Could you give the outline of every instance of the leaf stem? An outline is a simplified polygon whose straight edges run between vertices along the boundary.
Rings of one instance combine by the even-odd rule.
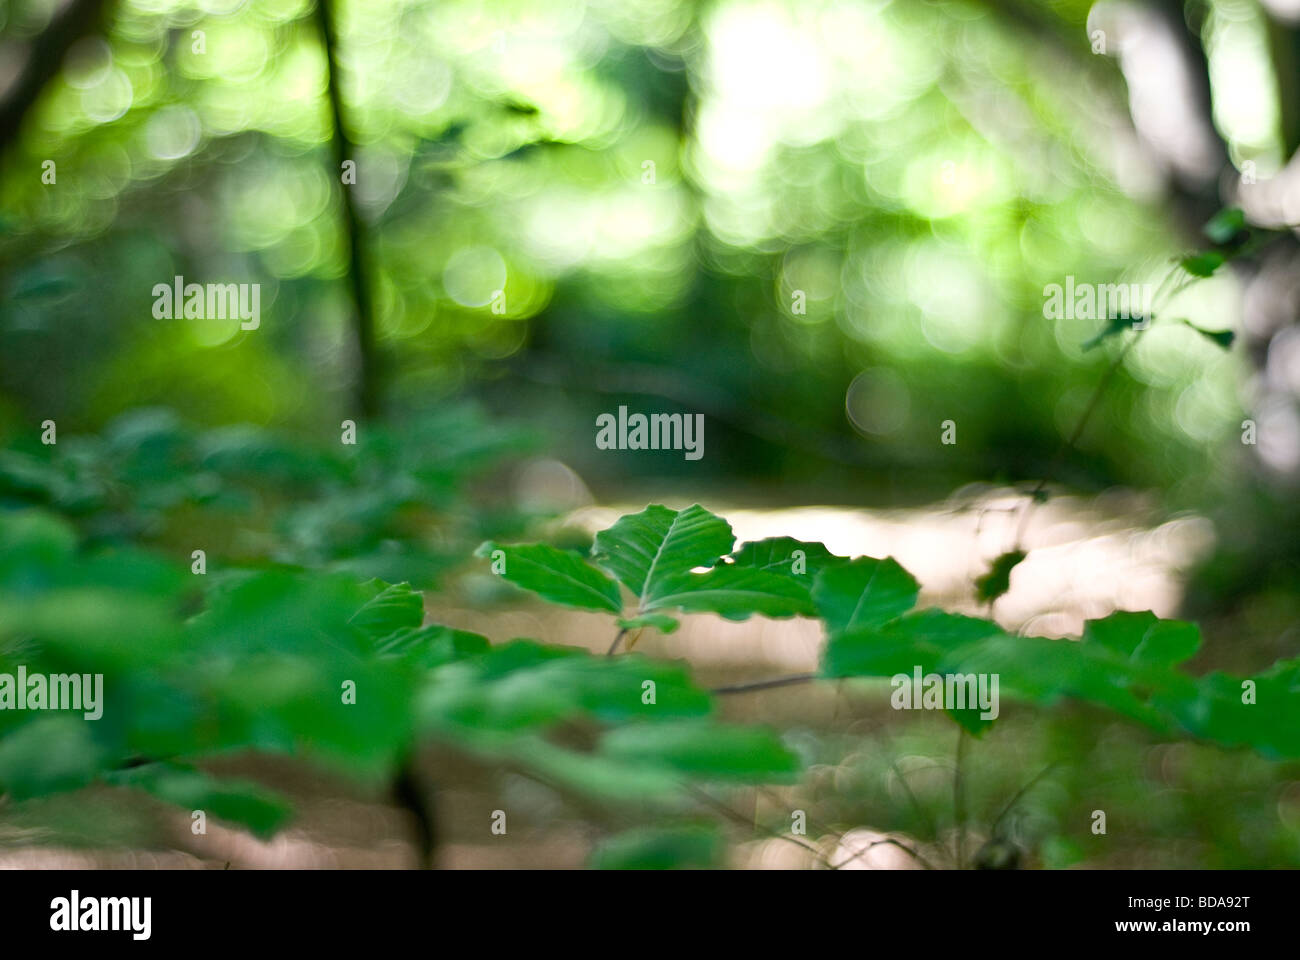
[[[903,850],[926,869],[934,869],[933,865],[927,860],[915,849],[893,838],[886,838],[873,841],[861,850],[854,851],[848,859],[829,868],[833,870],[843,869],[849,863],[865,854],[878,845],[893,845]]]

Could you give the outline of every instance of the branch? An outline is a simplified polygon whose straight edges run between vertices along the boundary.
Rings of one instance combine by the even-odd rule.
[[[1050,764],[1027,782],[1012,796],[994,821],[989,832],[996,838],[998,834],[998,828],[1005,817],[1011,811],[1024,795],[1056,766],[1055,762]]]
[[[829,868],[835,870],[843,869],[847,864],[859,858],[877,845],[892,845],[898,847],[908,854],[926,869],[934,869],[933,865],[922,856],[913,848],[893,838],[887,838],[873,841],[864,848],[853,852],[849,858],[842,862]]]
[[[434,810],[429,798],[430,790],[420,782],[414,751],[403,763],[393,786],[393,794],[398,803],[412,815],[416,824],[416,845],[422,869],[433,869],[438,840]]]
[[[356,386],[356,402],[363,415],[370,416],[378,411],[379,401],[378,391],[379,367],[375,343],[372,302],[367,265],[364,253],[363,227],[350,191],[337,179],[339,184],[349,256],[349,274],[351,294],[355,312],[355,333],[359,364]],[[326,56],[327,86],[333,124],[334,178],[340,178],[345,161],[354,159],[355,147],[348,137],[343,118],[337,54],[337,25],[329,0],[317,0],[316,11]]]
[[[967,739],[966,728],[960,727],[956,755],[956,764],[954,778],[954,816],[956,827],[956,869],[962,869],[964,865],[966,830],[965,789],[963,771]]]
[[[730,685],[713,688],[710,692],[714,694],[726,694],[741,693],[778,687],[802,683],[818,679],[820,675],[813,673],[806,673],[753,682]]]

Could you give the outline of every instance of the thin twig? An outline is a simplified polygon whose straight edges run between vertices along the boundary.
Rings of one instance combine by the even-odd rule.
[[[1025,794],[1045,776],[1058,765],[1054,762],[1046,767],[1022,786],[1007,803],[992,824],[990,832],[996,838],[998,829],[1003,820]]]
[[[756,826],[751,820],[712,796],[702,789],[693,785],[687,785],[687,789],[699,799],[707,803],[732,820],[750,829],[765,833],[771,837],[793,843],[810,852],[820,861],[829,866],[824,856],[816,846],[793,835]]]
[[[1049,481],[1055,474],[1066,456],[1079,440],[1099,405],[1109,384],[1132,348],[1154,321],[1156,314],[1156,304],[1164,294],[1167,286],[1181,271],[1182,267],[1168,272],[1153,297],[1151,314],[1146,325],[1135,331],[1109,365],[1090,398],[1084,411],[1068,439],[1058,448],[1044,474],[1032,491],[1022,511],[1016,534],[1016,544],[1019,549],[1023,541],[1031,511]],[[1171,300],[1199,278],[1190,275],[1169,292],[1167,300]]]
[[[893,838],[886,838],[870,842],[865,848],[856,851],[846,860],[829,868],[833,870],[842,869],[849,863],[859,858],[877,845],[891,845],[896,846],[906,852],[926,869],[934,869],[933,865],[927,860],[915,849]]]
[[[929,829],[932,836],[937,838],[939,833],[938,826],[932,812],[921,805],[906,776],[898,765],[897,758],[894,754],[892,737],[887,747],[890,754],[889,762],[891,769],[903,788],[913,807]]]
[[[621,628],[618,632],[607,652],[607,656],[613,656],[617,651],[624,637],[628,632],[628,628]]]
[[[764,680],[723,686],[710,689],[711,694],[734,694],[792,685],[807,682],[818,679],[819,675],[815,673],[805,673],[792,675]]]

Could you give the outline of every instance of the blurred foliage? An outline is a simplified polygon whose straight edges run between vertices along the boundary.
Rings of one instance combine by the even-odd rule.
[[[653,610],[706,611],[739,620],[757,612],[767,616],[816,615],[827,633],[822,678],[893,677],[931,676],[969,678],[972,701],[977,677],[998,677],[991,717],[980,711],[989,704],[945,705],[962,730],[982,737],[1000,714],[999,693],[1043,707],[1056,707],[1065,699],[1086,703],[1170,737],[1190,737],[1228,747],[1249,746],[1267,758],[1300,761],[1300,658],[1285,659],[1248,678],[1215,672],[1196,678],[1176,668],[1197,654],[1202,638],[1195,624],[1158,618],[1152,613],[1119,612],[1087,623],[1081,641],[1013,636],[991,621],[932,609],[914,611],[919,593],[917,581],[892,559],[836,557],[819,544],[779,538],[736,545],[728,523],[697,505],[678,512],[655,504],[597,534],[590,559],[542,545],[506,547],[486,543],[479,553],[493,559],[495,573],[555,604],[620,613],[621,599],[606,607],[607,590],[593,588],[608,570],[631,592],[636,616]],[[686,768],[720,775],[743,758],[740,770],[771,775],[780,767],[765,759],[765,748],[748,734],[734,740],[712,733]],[[596,862],[650,864],[674,851],[684,865],[699,857],[696,847],[669,834],[633,834],[596,853]],[[1001,845],[1001,815],[988,827],[989,842],[976,859],[985,868],[1004,868],[1018,861],[1019,846]],[[1042,833],[1036,838],[1050,859],[1070,844],[1064,836]],[[1006,574],[1024,555],[1009,554],[994,564]],[[677,749],[694,755],[694,732]],[[1058,762],[1078,764],[1077,755]]]
[[[495,646],[472,634],[424,624],[423,598],[408,585],[282,567],[190,576],[133,547],[83,547],[70,526],[42,511],[0,513],[0,674],[102,675],[102,715],[92,721],[29,710],[0,711],[0,791],[16,802],[103,782],[147,791],[164,800],[270,834],[289,815],[283,801],[256,785],[214,780],[191,766],[196,760],[242,750],[299,755],[365,781],[392,781],[418,741],[431,739],[495,762],[507,761],[566,789],[640,805],[680,805],[683,782],[782,780],[797,772],[795,757],[769,731],[720,725],[708,719],[712,703],[679,665],[651,663],[636,655],[612,659],[520,639]],[[542,737],[585,718],[599,725],[589,751]]]
[[[1105,360],[1082,352],[1090,322],[1042,318],[1042,288],[1071,274],[1093,282],[1152,282],[1182,251],[1157,204],[1097,142],[1114,133],[1095,100],[1121,89],[1093,57],[1074,74],[1013,44],[1014,25],[960,4],[614,2],[530,3],[339,3],[342,96],[358,166],[353,193],[373,276],[374,324],[391,372],[390,403],[417,408],[465,388],[548,426],[557,454],[602,485],[625,481],[627,466],[592,450],[588,424],[617,402],[654,402],[710,416],[710,455],[692,474],[786,481],[909,498],[941,495],[966,478],[1038,477]],[[74,429],[101,426],[119,409],[166,402],[188,419],[319,428],[320,414],[350,415],[345,243],[324,98],[325,70],[312,5],[299,1],[188,5],[127,0],[117,5],[106,37],[83,40],[34,113],[4,168],[0,352],[26,360],[2,371],[11,425],[52,417]],[[1201,470],[1206,443],[1230,438],[1239,419],[1233,362],[1186,329],[1165,328],[1132,353],[1102,412],[1108,428],[1085,438],[1069,469],[1072,482],[1162,484],[1183,500],[1224,479],[1231,457]],[[229,321],[153,320],[148,291],[173,277],[262,283],[264,321],[256,332]],[[1204,329],[1223,329],[1231,280],[1181,308]],[[44,3],[8,6],[3,29],[17,41],[40,30]],[[931,435],[950,416],[962,418],[963,443],[936,458]],[[1083,38],[1087,2],[1054,3],[1052,14]],[[656,472],[681,477],[681,458],[657,456]],[[45,159],[57,163],[57,184],[40,182]]]
[[[447,568],[461,563],[466,549],[488,532],[517,530],[537,515],[475,489],[475,481],[536,444],[530,432],[490,422],[473,406],[450,406],[418,420],[360,427],[353,445],[323,438],[314,444],[246,425],[196,430],[165,409],[135,410],[112,421],[100,435],[59,436],[56,444],[22,443],[0,451],[0,506],[31,504],[49,507],[74,520],[91,543],[153,542],[187,555],[201,548],[213,564],[270,561],[433,585]]]
[[[612,658],[426,624],[420,588],[442,588],[476,543],[494,573],[550,603],[608,615],[615,647],[692,614],[821,618],[828,640],[821,675],[864,687],[896,669],[993,670],[1036,718],[985,737],[983,862],[1065,866],[1104,858],[1077,825],[1111,802],[1133,816],[1117,829],[1137,863],[1278,865],[1299,856],[1295,640],[1298,442],[1295,408],[1264,402],[1279,382],[1294,393],[1294,356],[1241,306],[1253,269],[1292,241],[1285,217],[1261,226],[1215,188],[1241,171],[1280,172],[1297,140],[1288,69],[1264,76],[1265,53],[1286,49],[1284,26],[1251,2],[1135,5],[1175,20],[1174,38],[1199,44],[1227,166],[1189,188],[1198,145],[1186,117],[1163,160],[1123,114],[1144,96],[1131,59],[1090,50],[1090,31],[1116,4],[750,0],[341,0],[333,71],[311,0],[121,0],[69,47],[0,156],[0,668],[105,673],[106,715],[98,722],[0,712],[0,784],[12,823],[39,821],[38,800],[95,784],[134,790],[270,835],[290,821],[290,804],[263,786],[210,774],[206,761],[239,750],[295,754],[375,785],[406,776],[417,744],[435,742],[637,821],[602,833],[591,863],[608,867],[719,866],[726,849],[699,785],[790,781],[805,761],[803,789],[835,827],[881,819],[927,843],[947,842],[948,823],[924,812],[898,764],[936,749],[928,720],[893,744],[853,731],[772,731],[720,723],[685,667],[628,654]],[[543,511],[512,500],[502,472],[544,434],[546,449],[607,497],[710,486],[740,497],[899,504],[933,501],[971,480],[1158,489],[1165,508],[1211,511],[1222,541],[1186,599],[1211,635],[1242,637],[1204,673],[1183,669],[1201,645],[1197,626],[1133,612],[1092,620],[1077,643],[1012,636],[989,620],[916,607],[917,581],[895,561],[834,556],[820,544],[780,538],[736,545],[726,522],[702,509],[646,508],[601,532],[589,552],[517,543]],[[708,457],[611,457],[591,444],[595,416],[621,405],[707,415]],[[1133,331],[1138,317],[1045,317],[1046,286],[1066,280],[1170,286],[1151,330]],[[181,275],[189,282],[260,283],[262,321],[155,318],[151,290]],[[0,85],[58,22],[55,0],[0,0]],[[1002,553],[974,586],[980,603],[995,604],[1024,553]],[[1028,755],[1059,765],[1015,809]],[[1272,416],[1260,458],[1239,441],[1245,415]],[[126,814],[85,825],[86,837],[138,836]],[[359,409],[362,385],[381,397],[383,418]],[[956,418],[962,442],[938,446],[940,424]],[[206,551],[204,577],[182,572],[195,549]],[[988,727],[968,710],[953,717],[973,735]],[[356,446],[337,441],[342,420],[357,423]],[[1239,700],[1245,678],[1255,682],[1258,707]],[[58,444],[39,442],[45,420],[57,422]],[[358,331],[373,324],[375,357]]]

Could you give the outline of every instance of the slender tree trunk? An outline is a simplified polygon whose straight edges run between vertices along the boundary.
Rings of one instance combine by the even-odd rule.
[[[113,6],[111,0],[73,0],[53,20],[47,29],[33,41],[22,69],[0,103],[0,152],[4,151],[17,137],[24,119],[46,85],[58,72],[69,49],[78,39],[102,28]]]
[[[416,830],[415,842],[421,869],[433,869],[436,865],[436,851],[439,842],[432,789],[420,779],[414,752],[403,763],[393,787],[394,798],[414,818]]]
[[[354,330],[357,367],[355,378],[355,401],[362,415],[368,417],[378,413],[380,405],[380,380],[379,359],[375,342],[369,266],[365,254],[364,231],[349,185],[343,183],[342,178],[345,162],[352,161],[355,169],[355,147],[347,133],[339,81],[336,10],[329,0],[317,0],[316,11],[321,31],[327,66],[327,87],[333,125],[332,143],[334,158],[333,176],[339,187],[349,258],[349,282],[355,322]]]

